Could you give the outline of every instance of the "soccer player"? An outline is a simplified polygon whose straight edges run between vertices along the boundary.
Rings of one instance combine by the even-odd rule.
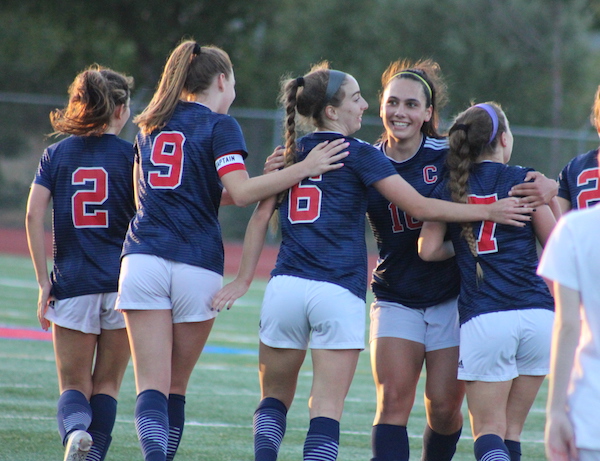
[[[156,92],[148,106],[133,120],[141,128],[136,140],[134,175],[137,210],[126,235],[123,249],[117,308],[124,312],[133,360],[137,392],[135,423],[145,461],[162,461],[174,458],[184,427],[185,395],[189,379],[207,339],[217,312],[210,307],[210,300],[221,287],[223,270],[223,245],[217,216],[224,186],[235,205],[246,205],[284,190],[306,177],[317,175],[344,166],[334,163],[348,155],[340,152],[346,145],[339,141],[327,144],[292,169],[249,179],[244,163],[246,145],[239,125],[227,112],[235,97],[235,77],[229,56],[218,47],[208,46],[202,47],[193,40],[185,40],[170,53]]]
[[[551,327],[553,319],[553,301],[545,282],[536,275],[537,259],[536,238],[544,245],[556,220],[548,205],[541,205],[533,214],[532,223],[520,228],[499,225],[486,221],[456,225],[441,223],[424,223],[419,240],[419,255],[427,261],[443,260],[456,255],[461,281],[458,303],[460,325],[460,348],[458,379],[466,382],[466,393],[473,435],[475,456],[478,461],[490,459],[517,461],[520,457],[520,435],[529,410],[548,371]],[[491,203],[507,195],[513,185],[523,183],[528,169],[506,165],[512,153],[513,138],[505,115],[497,104],[476,104],[459,114],[449,132],[448,177],[434,191],[433,196],[460,203]],[[452,241],[444,240],[448,230]]]
[[[598,243],[598,230],[600,226],[600,204],[587,209],[575,211],[562,217],[552,234],[540,261],[538,273],[553,283],[556,312],[553,332],[545,443],[547,458],[551,461],[565,461],[569,460],[590,461],[600,459],[600,442],[598,438],[600,427],[597,416],[597,410],[600,405],[597,374],[600,358],[598,339],[600,332],[600,286],[598,282],[600,274],[600,247]]]
[[[456,301],[460,282],[454,258],[437,262],[424,262],[417,254],[417,241],[422,223],[391,203],[374,188],[369,189],[368,217],[379,249],[378,263],[373,273],[371,285],[375,299],[371,307],[370,339],[372,368],[377,390],[377,407],[372,433],[373,461],[409,460],[407,426],[422,368],[426,365],[426,379],[424,399],[427,421],[423,436],[422,460],[448,461],[452,458],[461,433],[464,384],[455,377],[458,360],[459,326]],[[448,140],[438,133],[439,112],[447,100],[447,89],[438,64],[430,59],[416,62],[401,60],[392,62],[383,74],[380,113],[385,130],[376,146],[383,152],[400,175],[423,195],[429,196],[445,175]],[[556,182],[537,172],[529,172],[525,184],[515,185],[514,195],[525,195],[531,206],[539,206],[556,195]]]
[[[117,293],[121,247],[129,221],[134,212],[132,176],[133,145],[117,137],[130,116],[130,94],[133,82],[131,78],[106,68],[92,66],[79,74],[69,88],[69,103],[65,109],[52,111],[50,118],[56,134],[72,135],[48,147],[44,152],[29,194],[26,221],[28,243],[39,287],[38,318],[42,327],[47,330],[51,323],[60,394],[57,417],[59,433],[65,446],[65,461],[89,459],[103,460],[109,447],[117,409],[117,396],[130,355],[123,316],[114,309]],[[44,218],[51,199],[53,214],[53,269],[49,277],[44,242]]]
[[[417,241],[422,223],[391,203],[374,188],[369,188],[368,217],[379,251],[378,263],[373,273],[371,285],[375,298],[370,311],[370,344],[372,369],[377,391],[377,406],[372,432],[373,461],[409,461],[408,421],[415,399],[418,382],[424,363],[427,371],[424,397],[427,422],[423,436],[422,460],[450,461],[461,433],[463,420],[461,408],[464,392],[464,383],[455,377],[458,360],[459,328],[456,302],[460,282],[454,258],[439,262],[424,262],[417,254]],[[376,147],[382,151],[398,173],[420,193],[428,197],[444,176],[448,142],[438,133],[439,111],[447,100],[446,87],[438,64],[430,60],[418,61],[399,60],[391,63],[383,74],[380,113],[385,130]]]
[[[559,183],[558,202],[563,213],[573,209],[578,209],[585,208],[600,202],[600,188],[598,155],[599,149],[594,149],[586,153],[581,154],[573,158],[563,169],[559,175]],[[594,102],[590,119],[600,136],[600,85],[595,93]]]
[[[371,145],[349,136],[360,128],[362,115],[368,106],[361,94],[357,81],[347,73],[328,69],[326,62],[316,66],[305,76],[282,82],[281,102],[285,110],[285,170],[305,156],[318,143],[343,137],[350,142],[349,153],[341,169],[306,179],[293,187],[282,197],[261,202],[249,223],[244,244],[244,253],[238,276],[214,297],[213,304],[216,308],[228,307],[247,290],[259,257],[269,219],[277,205],[281,219],[282,241],[276,265],[265,293],[260,322],[259,371],[261,399],[254,416],[255,459],[259,461],[276,460],[285,431],[287,412],[293,402],[299,370],[310,347],[314,370],[313,383],[309,400],[310,423],[304,446],[304,460],[334,460],[338,455],[340,423],[345,398],[352,380],[360,351],[364,348],[364,312],[367,282],[367,259],[364,229],[368,187],[373,186],[397,205],[421,219],[471,220],[480,215],[494,215],[493,219],[518,226],[529,208],[522,209],[514,202],[504,202],[505,212],[490,206],[451,204],[423,197],[398,175],[388,160]],[[296,141],[296,118],[314,127],[316,131]]]

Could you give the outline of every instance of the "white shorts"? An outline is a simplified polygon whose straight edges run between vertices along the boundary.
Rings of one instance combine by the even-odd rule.
[[[115,303],[117,298],[117,292],[78,296],[59,300],[54,300],[45,314],[45,318],[50,321],[59,326],[89,334],[101,335],[101,330],[113,330],[125,328],[125,322],[122,314],[114,310]]]
[[[460,351],[458,379],[468,381],[500,382],[512,380],[520,375],[541,376],[549,374],[550,350],[554,313],[546,309],[523,309],[482,314],[471,319],[460,327]]]
[[[222,286],[222,276],[214,272],[199,267],[164,259],[153,255],[141,254],[132,254],[122,257],[119,285],[119,295],[117,301],[116,308],[122,311],[129,310],[172,310],[173,323],[182,323],[206,321],[217,316],[217,311],[211,309],[211,302],[213,297]]]
[[[376,301],[371,305],[370,316],[370,341],[383,337],[400,338],[424,344],[426,352],[459,346],[460,334],[457,297],[440,304],[423,309],[410,308],[398,303],[383,301]]]
[[[290,276],[275,276],[269,282],[266,288],[260,316],[260,341],[269,347],[305,350],[309,348],[316,349],[342,350],[349,349],[364,349],[366,321],[365,301],[353,294],[348,290],[332,283],[311,280]]]
[[[600,451],[598,450],[584,449],[579,448],[581,449],[578,449],[579,461],[600,461]]]

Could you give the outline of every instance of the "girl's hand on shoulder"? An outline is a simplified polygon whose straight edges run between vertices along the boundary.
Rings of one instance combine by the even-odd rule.
[[[517,196],[522,197],[521,202],[533,208],[550,203],[553,198],[558,194],[558,184],[556,180],[545,177],[546,176],[537,171],[529,171],[527,174],[523,183],[513,186],[508,195],[515,197]]]
[[[284,157],[285,148],[282,146],[277,146],[272,154],[267,157],[264,165],[263,174],[267,174],[271,172],[276,171],[284,167],[285,162]]]
[[[489,205],[490,216],[488,220],[501,224],[505,224],[520,227],[524,227],[527,222],[531,221],[531,213],[535,211],[535,209],[521,203],[520,199],[513,197],[508,197],[492,203]]]
[[[227,284],[220,290],[217,293],[213,298],[211,305],[213,310],[219,312],[225,308],[229,310],[237,299],[243,296],[248,290],[250,284],[237,278]]]
[[[344,151],[350,144],[342,138],[331,141],[325,141],[319,144],[312,149],[307,156],[301,163],[307,168],[307,172],[306,177],[318,176],[332,170],[338,169],[343,167],[344,163],[336,163],[348,156],[350,152]]]

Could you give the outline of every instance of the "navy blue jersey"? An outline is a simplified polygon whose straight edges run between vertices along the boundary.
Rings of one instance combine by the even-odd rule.
[[[598,157],[598,148],[583,154],[581,154],[573,158],[563,169],[559,175],[559,187],[558,196],[568,200],[571,204],[572,209],[579,209],[586,208],[596,203],[600,203],[600,187]]]
[[[411,308],[424,308],[439,304],[458,295],[460,280],[454,258],[439,262],[425,262],[418,256],[417,244],[422,222],[413,218],[383,197],[375,188],[370,187],[368,198],[368,217],[379,251],[377,266],[373,272],[371,286],[377,300],[396,302]],[[415,155],[406,161],[398,162],[388,157],[395,170],[423,196],[429,196],[445,174],[445,161],[448,150],[448,140],[424,137],[421,147]],[[382,145],[376,145],[380,150]]]
[[[282,234],[282,241],[276,265],[271,275],[290,275],[308,279],[333,283],[343,287],[362,299],[366,299],[367,279],[367,255],[365,237],[365,218],[368,186],[396,173],[390,163],[381,152],[366,142],[345,136],[350,154],[343,161],[343,167],[320,176],[306,179],[292,188],[280,207],[280,218]],[[299,139],[298,160],[302,160],[311,149],[321,142],[340,138],[341,134],[328,132],[316,132]]]
[[[497,224],[490,221],[473,223],[473,231],[477,241],[479,261],[483,270],[483,280],[476,281],[476,262],[465,239],[460,236],[462,228],[458,223],[447,223],[455,250],[461,279],[461,287],[458,303],[461,324],[480,314],[500,311],[533,308],[542,308],[553,310],[554,304],[546,284],[536,273],[538,259],[535,234],[530,221],[523,227]],[[522,183],[529,169],[492,162],[485,162],[474,165],[468,181],[469,191],[469,202],[474,203],[488,203],[508,197],[508,192],[512,186]],[[446,200],[452,200],[445,180],[431,195]]]
[[[114,135],[107,134],[100,136],[71,136],[45,149],[34,182],[50,190],[53,204],[53,248],[52,293],[58,300],[90,294],[117,292],[120,264],[120,254],[128,224],[135,211],[133,196],[132,171],[134,154],[132,144]]]
[[[136,139],[136,162],[142,165],[138,189],[139,208],[132,222],[125,241],[123,255],[139,253],[154,255],[170,260],[201,267],[223,275],[224,254],[218,212],[223,187],[216,167],[236,155],[243,158],[247,155],[245,142],[239,125],[233,117],[213,112],[206,106],[191,102],[179,102],[172,117],[164,128],[149,135],[139,134]]]

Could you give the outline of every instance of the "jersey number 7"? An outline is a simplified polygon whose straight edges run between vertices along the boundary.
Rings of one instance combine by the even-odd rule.
[[[477,250],[478,254],[494,253],[498,251],[498,245],[495,235],[497,224],[492,221],[483,221],[479,233],[477,240]],[[489,204],[497,201],[497,194],[486,196],[468,195],[468,203],[473,204]]]

